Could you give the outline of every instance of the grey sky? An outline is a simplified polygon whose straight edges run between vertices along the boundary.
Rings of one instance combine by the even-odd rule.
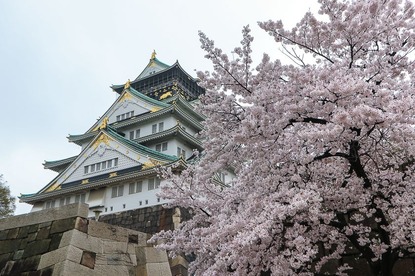
[[[148,63],[151,53],[155,49],[159,60],[172,65],[177,59],[184,69],[194,76],[194,70],[210,70],[210,63],[204,59],[198,38],[198,29],[203,31],[228,53],[240,43],[242,26],[250,24],[254,37],[254,57],[257,62],[265,51],[274,58],[282,57],[272,39],[258,28],[256,22],[271,19],[281,19],[290,27],[317,1],[303,0],[223,0],[199,1],[180,0],[138,1],[81,1],[77,0],[65,1],[12,1],[0,0],[0,68],[1,96],[0,118],[1,122],[0,149],[0,172],[8,182],[13,195],[36,192],[50,181],[57,173],[42,169],[44,160],[56,160],[79,154],[79,146],[66,142],[68,134],[80,134],[86,131],[107,109],[115,99],[115,93],[108,87],[112,84],[121,84],[130,79],[134,79]],[[16,214],[28,212],[31,205],[18,204]]]

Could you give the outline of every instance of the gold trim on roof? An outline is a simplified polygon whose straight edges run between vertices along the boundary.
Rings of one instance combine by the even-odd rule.
[[[93,145],[92,145],[95,150],[101,143],[103,143],[108,146],[109,146],[109,142],[112,141],[113,141],[113,139],[109,137],[109,136],[104,133],[101,133],[101,134],[98,138],[94,143]]]
[[[159,111],[161,108],[157,107],[153,107],[150,111],[151,113]]]
[[[60,183],[59,185],[56,181],[53,185],[52,183],[52,187],[51,185],[45,192],[49,192],[60,189],[61,188]]]
[[[126,92],[122,97],[120,100],[120,102],[128,100],[132,98],[132,95],[128,92]]]
[[[89,179],[86,179],[82,180],[81,184],[88,184],[89,183]]]

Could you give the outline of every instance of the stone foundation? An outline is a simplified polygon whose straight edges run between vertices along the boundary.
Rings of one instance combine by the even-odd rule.
[[[7,218],[0,220],[0,275],[23,275],[27,276],[70,275],[139,275],[147,276],[151,275],[160,276],[171,275],[169,263],[166,252],[158,250],[147,244],[148,234],[88,219],[88,206],[84,204],[73,204],[62,207],[50,209],[18,216]]]

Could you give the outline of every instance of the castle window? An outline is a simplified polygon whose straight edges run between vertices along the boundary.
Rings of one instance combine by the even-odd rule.
[[[142,205],[142,201],[139,201],[139,205],[141,206]]]
[[[166,151],[168,147],[168,142],[164,142],[160,144],[158,144],[155,146],[155,150],[159,152],[164,151]]]
[[[130,131],[129,134],[130,141],[131,140],[135,139],[134,138],[134,131]]]
[[[55,200],[50,200],[52,201],[47,201],[45,204],[45,209],[54,208],[55,206]]]
[[[152,134],[163,131],[164,129],[164,122],[160,122],[160,124],[159,122],[157,126],[157,124],[153,124],[152,127]]]
[[[79,194],[75,196],[75,203],[80,203],[78,202],[85,203],[86,195],[87,194]]]
[[[111,196],[112,198],[119,197],[123,196],[124,186],[125,185],[120,185],[118,186],[112,187],[112,192]]]
[[[116,116],[116,121],[119,121],[130,118],[134,116],[134,111],[130,111],[123,114],[119,115]]]
[[[135,138],[139,138],[140,136],[140,129],[137,129],[135,132]]]
[[[63,197],[65,198],[61,198],[59,204],[59,206],[62,206],[70,204],[70,199],[72,198],[68,197]]]
[[[185,150],[179,147],[177,147],[177,157],[181,157],[185,158],[186,157],[186,153]]]
[[[129,186],[129,194],[132,194],[142,192],[142,181],[136,181],[138,182],[130,183]]]
[[[145,200],[145,204],[147,205],[148,204],[148,200]]]
[[[85,166],[84,167],[84,174],[96,172],[107,169],[108,168],[117,167],[118,165],[118,158],[114,158],[109,160],[93,164]]]
[[[158,178],[150,178],[152,179],[148,179],[148,190],[151,190],[159,188],[161,180]]]

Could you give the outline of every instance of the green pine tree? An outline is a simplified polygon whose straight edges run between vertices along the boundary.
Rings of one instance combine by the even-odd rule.
[[[8,217],[13,215],[15,208],[15,197],[11,196],[9,187],[5,185],[8,183],[3,179],[3,175],[0,175],[0,218]]]

